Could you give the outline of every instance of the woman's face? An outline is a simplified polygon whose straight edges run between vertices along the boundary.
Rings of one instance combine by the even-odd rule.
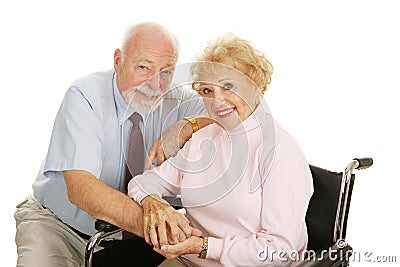
[[[203,97],[205,106],[210,116],[221,124],[225,129],[229,130],[235,128],[251,114],[258,105],[261,94],[257,87],[243,74],[236,70],[223,65],[217,65],[218,66],[214,66],[212,72],[200,72],[198,75],[198,81],[193,84],[194,89]]]

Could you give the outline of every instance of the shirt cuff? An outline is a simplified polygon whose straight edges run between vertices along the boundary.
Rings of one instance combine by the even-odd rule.
[[[208,240],[208,248],[206,257],[207,259],[220,260],[222,252],[223,244],[224,240],[211,237],[209,237]]]

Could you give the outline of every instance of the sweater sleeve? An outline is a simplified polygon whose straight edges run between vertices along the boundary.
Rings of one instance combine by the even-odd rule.
[[[182,168],[179,168],[185,160],[190,148],[190,139],[176,156],[170,158],[159,166],[146,171],[142,174],[132,178],[128,185],[128,195],[133,199],[140,204],[142,199],[151,194],[156,194],[162,197],[162,196],[179,195],[181,190],[181,183],[183,176]]]
[[[309,201],[312,194],[312,177],[307,163],[300,149],[294,139],[287,137],[276,145],[274,160],[270,170],[265,166],[260,166],[261,174],[264,179],[260,189],[262,198],[260,230],[248,236],[239,236],[227,235],[222,239],[209,237],[209,246],[207,258],[221,261],[222,265],[233,266],[289,266],[295,257],[300,256],[299,251],[306,249],[307,238],[305,222],[305,217]]]

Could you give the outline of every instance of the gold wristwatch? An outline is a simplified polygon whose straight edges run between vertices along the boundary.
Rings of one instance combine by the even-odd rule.
[[[203,259],[205,259],[207,254],[208,246],[208,237],[204,237],[203,239],[203,243],[201,252],[199,253],[198,258]]]
[[[195,118],[193,117],[184,117],[184,119],[188,121],[188,123],[189,121],[192,127],[193,133],[197,132],[199,129],[199,127]]]

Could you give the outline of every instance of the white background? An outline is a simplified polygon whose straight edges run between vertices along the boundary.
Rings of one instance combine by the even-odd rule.
[[[353,196],[348,227],[348,242],[360,253],[372,252],[372,260],[377,256],[397,256],[397,263],[400,259],[398,250],[399,196],[398,152],[400,144],[398,92],[400,88],[400,42],[399,38],[400,10],[396,1],[242,1],[236,4],[231,1],[63,1],[38,1],[3,1],[0,5],[0,59],[1,173],[1,228],[0,256],[1,266],[16,266],[16,250],[14,242],[15,226],[13,216],[15,205],[31,192],[31,184],[46,153],[54,118],[68,85],[76,78],[92,72],[112,68],[113,52],[120,44],[123,32],[129,25],[144,21],[153,21],[164,25],[179,37],[181,46],[180,64],[190,62],[196,53],[201,52],[207,42],[226,32],[231,32],[250,41],[268,56],[275,68],[270,89],[265,95],[276,119],[297,138],[311,164],[340,172],[353,157],[373,156],[375,162],[372,168],[358,173]],[[378,264],[363,261],[353,266],[374,266]]]

